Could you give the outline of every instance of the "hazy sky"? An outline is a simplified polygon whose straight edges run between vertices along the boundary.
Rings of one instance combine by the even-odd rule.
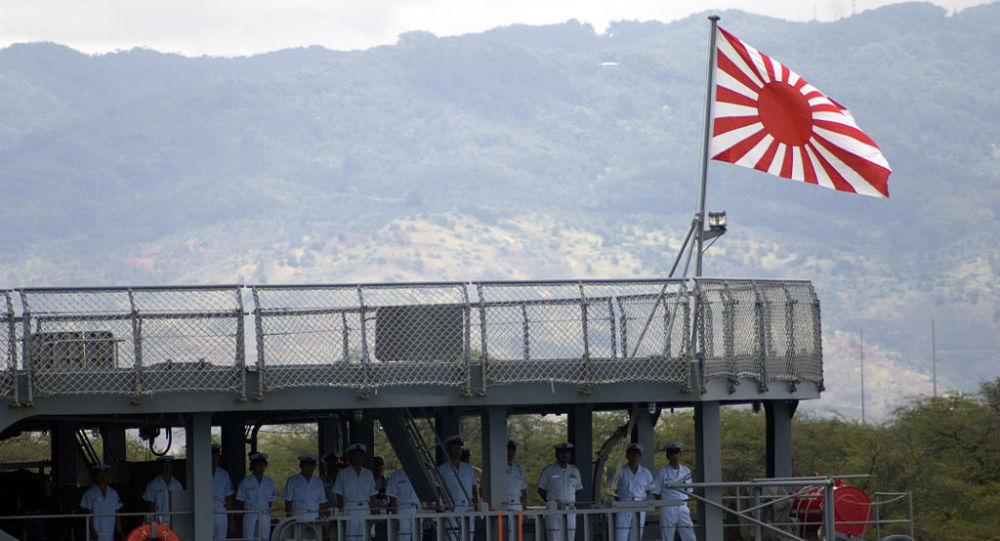
[[[363,49],[378,45],[395,43],[398,35],[411,30],[426,30],[440,36],[477,32],[514,23],[537,24],[559,23],[573,18],[592,24],[599,33],[610,21],[628,19],[671,21],[704,10],[735,8],[770,16],[802,21],[814,19],[828,21],[898,1],[888,0],[439,0],[0,0],[0,48],[19,42],[50,41],[64,44],[86,53],[101,53],[138,46],[190,55],[243,55],[316,44],[335,50]],[[933,0],[934,4],[953,10],[981,4],[987,0]]]

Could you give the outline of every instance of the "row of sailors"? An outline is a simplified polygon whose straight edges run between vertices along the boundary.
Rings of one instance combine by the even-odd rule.
[[[400,468],[386,480],[380,475],[383,464],[376,463],[377,474],[362,466],[368,448],[358,442],[345,448],[348,466],[340,469],[338,456],[332,452],[326,456],[329,475],[322,479],[314,475],[317,457],[310,454],[299,456],[300,472],[288,478],[284,493],[286,516],[309,521],[318,520],[322,511],[335,505],[345,515],[367,515],[379,507],[377,500],[385,496],[390,511],[401,516],[395,527],[399,541],[411,541],[420,530],[420,521],[401,519],[420,511],[421,502],[404,469]],[[228,473],[219,466],[221,448],[216,444],[212,447],[213,521],[213,540],[227,539],[228,530],[235,530],[236,515],[226,513],[234,508],[246,511],[242,516],[242,539],[266,539],[270,531],[270,506],[277,498],[275,483],[265,473],[268,455],[254,452],[250,457],[250,473],[233,489]],[[620,501],[646,500],[650,494],[657,499],[687,500],[687,492],[667,487],[672,484],[691,483],[691,471],[679,463],[684,444],[672,443],[664,446],[669,463],[658,471],[655,478],[639,462],[644,447],[631,443],[626,452],[626,463],[612,479],[609,489]],[[574,540],[577,520],[573,512],[578,492],[583,488],[582,477],[577,467],[569,462],[573,447],[570,442],[555,445],[555,462],[545,467],[538,478],[537,491],[549,508],[566,512],[546,515],[546,530],[551,541]],[[472,465],[462,459],[464,439],[456,434],[445,440],[447,460],[438,467],[438,473],[454,505],[453,512],[471,511],[479,507],[478,484]],[[108,466],[95,466],[95,483],[83,495],[81,507],[96,515],[90,523],[89,539],[111,541],[115,534],[122,535],[120,519],[114,514],[123,507],[118,493],[108,485]],[[159,457],[159,474],[148,483],[142,497],[158,522],[170,524],[170,492],[184,489],[172,474],[172,457]],[[525,508],[528,485],[523,468],[514,461],[519,443],[511,439],[507,445],[507,493],[503,508],[509,511],[519,511]],[[684,541],[695,540],[687,505],[661,507],[660,526],[662,540],[673,541],[675,529]],[[463,528],[471,540],[474,536],[475,522],[470,516],[463,526],[457,518],[446,519],[447,540],[459,541]],[[633,512],[621,512],[616,515],[616,537],[618,541],[632,539]],[[346,528],[347,540],[363,540],[363,520],[349,520]],[[646,513],[641,513],[638,522],[640,540]]]

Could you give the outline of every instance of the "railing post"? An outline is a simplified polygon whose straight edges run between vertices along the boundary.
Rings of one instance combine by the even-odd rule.
[[[875,492],[874,512],[875,518],[874,522],[875,526],[875,539],[881,539],[880,530],[880,516],[881,498],[881,494]]]
[[[521,303],[522,319],[522,333],[523,361],[530,361],[530,328],[526,305],[525,303]]]
[[[914,539],[914,531],[913,508],[913,503],[912,492],[907,492],[908,500],[908,514],[910,533],[910,537]]]
[[[18,364],[17,359],[16,335],[15,318],[12,299],[9,291],[4,291],[5,302],[7,310],[8,339],[6,346],[8,350],[8,366],[5,368],[0,367],[0,370],[6,369],[9,373],[11,383],[13,392],[13,404],[17,406],[20,402],[19,397],[19,385],[16,368]]]
[[[340,311],[341,318],[342,338],[342,359],[344,363],[348,362],[350,350],[349,347],[349,331],[346,311]]]
[[[23,310],[22,317],[22,365],[27,377],[25,378],[27,395],[25,403],[29,405],[33,403],[33,387],[34,375],[33,356],[31,350],[31,341],[29,340],[31,333],[30,323],[31,319],[30,309],[26,293],[22,290],[19,290]]]
[[[820,379],[819,384],[819,391],[824,391],[825,387],[823,383],[822,356],[821,321],[821,313],[819,300],[811,283],[809,287],[813,300],[812,306],[813,318],[813,341],[814,339],[813,349],[815,358],[818,359],[819,365],[818,375]]]
[[[251,288],[254,304],[255,335],[257,354],[257,375],[258,385],[257,394],[254,400],[262,401],[264,397],[265,375],[265,352],[263,324],[262,320],[263,316],[258,290],[255,286]]]
[[[752,505],[754,509],[754,517],[757,521],[761,521],[761,514],[760,510],[761,500],[761,488],[758,486],[753,486],[753,492]],[[754,523],[754,541],[761,541],[762,529],[760,523]]]
[[[486,310],[482,284],[478,283],[476,285],[479,303],[480,321],[480,338],[481,346],[480,361],[484,363],[488,362],[488,356],[487,345],[488,341],[487,336]]]
[[[759,359],[759,389],[761,393],[768,391],[768,376],[766,367],[767,359],[766,310],[766,306],[756,282],[757,281],[750,281],[755,295],[755,317],[758,337]]]
[[[585,292],[583,282],[578,283],[581,301],[582,334],[584,349],[584,356],[583,360],[584,366],[584,379],[585,383],[584,388],[585,392],[588,392],[593,383],[592,380],[592,371],[589,348],[589,327],[588,323],[589,311],[589,304]]]
[[[628,344],[628,334],[627,329],[628,325],[627,314],[621,299],[619,297],[617,301],[620,313],[619,318],[619,330],[621,337],[621,343],[622,359],[626,360],[630,358]]]
[[[833,541],[836,536],[835,532],[834,499],[834,482],[831,478],[827,478],[824,487],[823,531],[827,540]]]
[[[617,358],[617,345],[615,329],[614,304],[611,297],[609,297],[607,302],[609,313],[609,331],[611,350],[611,354],[610,356],[612,359]]]
[[[786,343],[786,374],[790,376],[789,387],[789,392],[795,392],[800,379],[795,363],[795,324],[794,313],[795,305],[799,302],[791,294],[786,283],[783,282],[781,286],[785,299],[785,329]]]
[[[130,312],[132,328],[132,334],[134,353],[134,396],[132,402],[137,405],[141,403],[143,388],[142,370],[143,366],[142,347],[142,322],[135,302],[133,289],[128,289],[127,293],[130,307]]]
[[[691,321],[691,327],[686,330],[685,336],[690,336],[687,348],[689,356],[694,361],[692,368],[696,365],[701,374],[694,374],[692,378],[699,383],[701,395],[707,393],[704,383],[705,377],[705,351],[704,347],[705,335],[704,329],[703,300],[701,290],[701,282],[696,279],[693,292],[693,307],[685,319]]]
[[[723,300],[723,308],[722,312],[723,324],[723,356],[727,367],[729,380],[729,392],[734,394],[736,385],[739,385],[739,374],[736,373],[735,348],[735,307],[736,302],[729,287],[728,282],[723,282],[722,294]]]
[[[466,378],[466,388],[465,393],[471,396],[471,380],[472,376],[471,365],[471,305],[469,296],[467,283],[462,283],[461,288],[463,299],[463,309],[464,357]],[[488,388],[487,367],[487,361],[484,357],[481,361],[481,386],[478,394],[483,397],[487,396]]]
[[[235,290],[235,294],[237,302],[237,307],[236,360],[235,358],[238,382],[238,401],[243,402],[247,401],[246,394],[246,363],[245,340],[244,305],[242,296],[244,287],[238,285]]]
[[[360,398],[368,398],[370,382],[369,365],[370,361],[367,340],[367,332],[366,309],[362,287],[359,284],[356,288],[359,301],[359,314],[361,329],[362,353],[362,366],[363,380],[359,394]]]

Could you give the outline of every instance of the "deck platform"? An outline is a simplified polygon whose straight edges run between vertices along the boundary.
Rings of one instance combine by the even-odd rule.
[[[78,461],[73,434],[83,429],[99,430],[121,447],[125,429],[170,422],[186,430],[194,537],[210,535],[211,514],[203,511],[210,476],[208,448],[213,427],[221,427],[224,458],[233,476],[244,473],[248,427],[339,418],[343,423],[319,422],[320,451],[341,448],[348,439],[372,443],[373,422],[395,427],[392,437],[403,431],[402,417],[432,419],[439,438],[457,432],[461,416],[478,416],[482,421],[484,499],[503,501],[508,416],[515,413],[568,413],[568,438],[577,442],[577,466],[589,471],[594,450],[591,416],[594,411],[621,409],[637,412],[636,440],[651,447],[656,412],[669,406],[694,408],[696,480],[721,481],[719,407],[726,404],[762,402],[767,415],[767,472],[775,478],[791,474],[791,420],[799,400],[817,399],[823,390],[820,306],[810,282],[697,279],[391,284],[182,286],[119,288],[26,288],[0,291],[0,398],[11,407],[0,409],[0,439],[27,429],[53,431],[53,483],[76,484]],[[389,440],[419,491],[434,497],[427,479],[421,480],[413,442]],[[703,538],[721,539],[722,515],[713,506],[702,506]],[[705,497],[717,501],[721,494],[706,488]],[[586,478],[585,492],[592,490],[596,480]],[[65,512],[73,502],[61,502],[57,511]]]

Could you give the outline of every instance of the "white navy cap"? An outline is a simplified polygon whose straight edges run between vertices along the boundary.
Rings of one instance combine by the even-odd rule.
[[[639,443],[632,443],[626,448],[626,453],[635,451],[640,454],[644,454],[644,446]]]
[[[683,451],[684,447],[684,444],[680,442],[673,442],[665,445],[664,448],[667,452]]]
[[[173,462],[176,458],[171,455],[163,455],[165,456],[160,456],[157,458],[157,462]]]
[[[447,445],[464,445],[465,441],[460,434],[455,434],[445,439],[444,443]]]
[[[268,455],[265,453],[256,452],[258,453],[251,453],[249,456],[249,460],[251,464],[258,461],[262,461],[266,462],[268,459]]]
[[[567,442],[563,442],[558,444],[554,445],[554,449],[558,451],[565,450],[572,450],[575,446],[571,443]]]
[[[303,454],[298,457],[299,462],[317,462],[318,460],[317,456],[314,454]]]
[[[367,452],[367,447],[362,443],[354,443],[345,448],[345,454],[349,454],[353,452],[360,452],[363,454]]]
[[[520,445],[519,444],[516,440],[510,439],[507,443],[507,447],[510,448],[516,448]]]

